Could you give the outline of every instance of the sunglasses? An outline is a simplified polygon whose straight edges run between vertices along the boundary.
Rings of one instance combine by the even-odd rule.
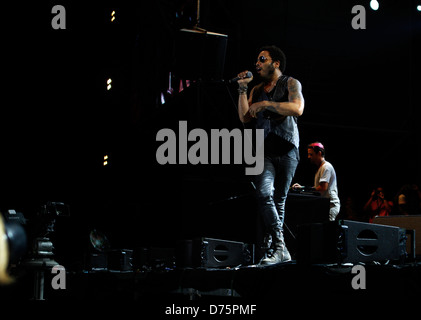
[[[264,63],[265,61],[269,59],[270,58],[268,58],[264,56],[259,56],[258,58],[258,62]]]

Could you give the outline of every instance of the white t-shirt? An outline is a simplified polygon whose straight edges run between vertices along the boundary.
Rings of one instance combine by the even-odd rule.
[[[336,173],[332,165],[327,161],[318,169],[315,175],[315,179],[314,181],[315,187],[319,186],[321,182],[328,182],[328,188],[325,192],[321,192],[321,196],[328,198],[330,198],[330,202],[332,206],[332,204],[339,205],[340,201],[338,195]]]

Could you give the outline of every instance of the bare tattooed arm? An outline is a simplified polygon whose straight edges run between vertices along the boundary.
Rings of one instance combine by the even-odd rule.
[[[304,103],[304,99],[302,94],[302,90],[301,83],[297,80],[292,77],[288,79],[288,85],[289,97],[288,95],[289,102],[296,103],[299,110],[301,108],[300,115],[303,113]]]

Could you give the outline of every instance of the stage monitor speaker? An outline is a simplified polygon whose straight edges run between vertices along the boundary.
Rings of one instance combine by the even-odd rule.
[[[219,81],[223,79],[227,42],[228,38],[227,35],[210,32],[202,30],[185,29],[181,29],[176,39],[176,53],[175,66],[176,76],[188,80],[202,80]]]
[[[302,263],[353,263],[391,260],[396,261],[402,260],[406,254],[406,239],[405,230],[398,227],[385,226],[348,220],[344,220],[339,222],[331,222],[300,225],[298,237],[297,262]]]
[[[132,261],[133,257],[133,250],[129,249],[113,249],[115,250],[110,250],[108,253],[108,268],[109,270],[118,271],[132,271],[133,267]]]
[[[373,219],[373,222],[377,224],[384,225],[394,226],[407,229],[408,230],[414,230],[411,236],[411,241],[407,241],[407,252],[411,252],[412,249],[415,249],[415,256],[421,256],[421,215],[403,216],[390,216],[382,217],[378,216]],[[411,249],[411,243],[414,243],[413,246]]]
[[[117,271],[132,271],[132,262],[133,250],[127,249],[115,249],[105,252],[92,252],[86,256],[85,267],[86,271],[110,271],[108,270]]]
[[[254,264],[254,245],[241,242],[209,238],[204,237],[180,242],[178,248],[178,253],[177,258],[178,266],[185,267],[203,267],[208,268],[231,267]]]
[[[347,250],[345,258],[344,258],[346,262],[356,263],[359,262],[382,261],[390,260],[397,261],[403,258],[406,253],[406,230],[398,227],[388,226],[369,223],[365,223],[348,220],[343,220],[343,225],[347,227]]]

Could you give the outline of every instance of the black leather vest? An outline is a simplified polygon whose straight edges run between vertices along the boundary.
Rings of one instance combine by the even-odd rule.
[[[255,123],[256,129],[264,129],[264,136],[266,140],[270,132],[294,146],[298,149],[299,145],[299,133],[297,123],[297,116],[283,116],[271,111],[266,110],[263,112],[259,112]],[[278,79],[275,87],[270,94],[265,93],[264,89],[264,84],[262,83],[256,86],[253,93],[252,103],[266,100],[269,101],[284,102],[288,101],[288,82],[289,76],[283,75]]]

